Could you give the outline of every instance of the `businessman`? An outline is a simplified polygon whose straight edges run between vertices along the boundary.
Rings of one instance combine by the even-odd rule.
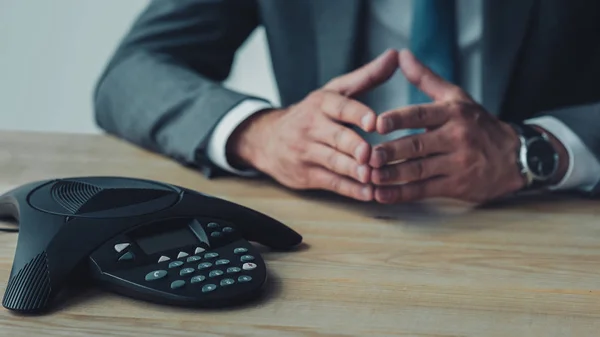
[[[449,197],[481,203],[522,191],[578,190],[594,195],[600,190],[600,88],[597,84],[600,77],[600,4],[596,1],[510,0],[154,0],[138,18],[114,54],[99,81],[94,99],[97,122],[102,128],[129,141],[203,170],[209,176],[218,173],[251,176],[261,172],[290,188],[328,190],[359,200],[395,203],[432,197]],[[265,26],[282,106],[273,106],[269,101],[227,89],[220,84],[229,74],[236,51],[258,25]]]

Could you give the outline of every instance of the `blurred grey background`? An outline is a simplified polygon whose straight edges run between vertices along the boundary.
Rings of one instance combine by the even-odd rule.
[[[149,0],[0,0],[0,130],[19,130],[53,132],[96,133],[101,131],[95,126],[92,108],[92,92],[96,81],[116,46],[139,12],[143,10]],[[263,29],[257,29],[237,55],[232,74],[225,84],[232,88],[269,99],[279,105],[278,93],[273,80],[268,52]]]

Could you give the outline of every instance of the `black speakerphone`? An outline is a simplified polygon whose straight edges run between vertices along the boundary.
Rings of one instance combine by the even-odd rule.
[[[81,279],[90,280],[114,292],[142,300],[173,305],[205,307],[221,307],[238,304],[257,295],[264,286],[267,276],[266,265],[258,250],[249,241],[253,241],[274,249],[289,249],[301,243],[301,235],[273,218],[243,206],[181,187],[155,181],[121,177],[75,177],[35,182],[19,187],[0,196],[0,215],[14,217],[19,223],[18,241],[12,268],[2,303],[5,308],[20,312],[38,312],[48,308],[68,281]]]

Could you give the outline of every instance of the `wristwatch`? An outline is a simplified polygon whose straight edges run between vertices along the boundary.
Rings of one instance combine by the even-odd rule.
[[[547,134],[539,131],[531,126],[524,124],[516,124],[511,124],[519,136],[520,144],[517,155],[517,161],[521,172],[526,180],[525,190],[540,189],[548,186],[553,179],[558,169],[559,157]]]

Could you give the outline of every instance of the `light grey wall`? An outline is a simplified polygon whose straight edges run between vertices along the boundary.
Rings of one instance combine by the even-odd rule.
[[[92,133],[99,132],[93,121],[91,101],[93,86],[117,44],[135,17],[146,6],[147,0],[0,0],[0,129],[63,132],[77,132]],[[278,96],[273,80],[263,29],[258,29],[238,54],[231,77],[225,84],[232,88],[267,98],[278,104]]]

